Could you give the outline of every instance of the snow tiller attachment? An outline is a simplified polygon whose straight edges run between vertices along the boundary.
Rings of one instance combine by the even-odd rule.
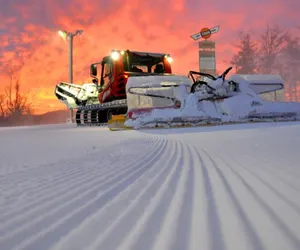
[[[128,81],[126,86],[127,102],[128,110],[126,115],[122,116],[118,129],[135,129],[159,127],[179,127],[236,123],[271,121],[285,121],[298,120],[300,117],[300,103],[267,102],[261,99],[260,94],[279,90],[283,88],[283,82],[280,76],[276,75],[232,75],[229,80],[225,79],[227,74],[233,67],[229,67],[221,76],[216,77],[206,73],[190,71],[188,77],[171,75],[167,76],[139,77],[131,77]],[[113,130],[113,125],[109,128]]]
[[[57,98],[61,101],[65,103],[68,108],[76,109],[80,106],[82,106],[92,104],[99,104],[98,97],[97,85],[93,83],[91,83],[80,85],[69,83],[62,82],[58,84],[57,83],[55,90],[55,94]]]

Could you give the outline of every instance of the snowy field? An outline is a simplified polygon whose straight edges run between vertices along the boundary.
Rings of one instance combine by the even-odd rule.
[[[145,250],[149,249],[166,250],[232,250],[236,249],[241,250],[300,250],[300,123],[293,123],[230,125],[231,126],[179,129],[111,132],[104,128],[78,128],[72,125],[63,125],[0,129],[1,149],[0,156],[0,250],[48,250]]]

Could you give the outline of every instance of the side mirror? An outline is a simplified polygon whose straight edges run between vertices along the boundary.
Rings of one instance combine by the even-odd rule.
[[[97,65],[95,64],[91,64],[90,69],[90,75],[94,77],[97,77]]]

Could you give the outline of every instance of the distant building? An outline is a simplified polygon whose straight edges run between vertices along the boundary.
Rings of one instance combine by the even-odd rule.
[[[199,50],[199,70],[202,72],[208,73],[215,76],[217,74],[216,71],[216,57],[215,46],[215,42],[207,40],[203,40],[205,41],[198,42]]]

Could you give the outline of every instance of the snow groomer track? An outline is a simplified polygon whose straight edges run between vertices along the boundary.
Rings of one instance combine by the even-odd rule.
[[[300,250],[300,122],[290,123],[274,123],[234,125],[212,127],[111,132],[107,128],[95,127],[83,127],[79,129],[74,125],[63,125],[0,129],[1,147],[0,156],[0,250],[20,249],[25,250],[89,250],[93,249],[116,250],[167,249],[174,250],[225,250],[229,249],[282,250]]]

